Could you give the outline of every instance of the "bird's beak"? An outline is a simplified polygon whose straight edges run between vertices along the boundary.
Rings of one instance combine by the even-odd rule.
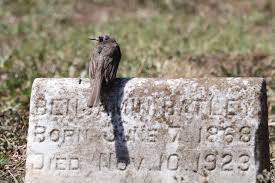
[[[98,41],[98,39],[94,38],[89,38],[90,40],[94,40]]]

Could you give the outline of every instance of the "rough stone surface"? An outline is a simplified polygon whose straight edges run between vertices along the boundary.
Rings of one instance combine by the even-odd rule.
[[[78,79],[36,79],[33,84],[30,108],[30,116],[28,136],[26,171],[26,183],[90,183],[94,182],[157,183],[179,182],[184,183],[231,183],[235,182],[250,183],[257,182],[257,175],[261,173],[263,169],[269,169],[269,153],[265,83],[263,79],[257,78],[184,79],[173,79],[169,80],[137,78],[131,79],[117,79],[113,85],[104,89],[101,106],[91,109],[86,107],[90,90],[89,79],[84,79],[80,85]]]

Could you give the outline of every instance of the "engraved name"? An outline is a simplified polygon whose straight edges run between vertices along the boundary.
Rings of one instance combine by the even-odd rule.
[[[188,120],[199,117],[201,119],[222,117],[228,119],[250,115],[252,115],[254,110],[251,106],[251,103],[239,100],[235,100],[224,98],[213,97],[209,99],[187,99],[182,96],[177,96],[178,99],[172,100],[172,97],[168,98],[158,98],[150,96],[144,97],[135,97],[127,98],[122,102],[121,106],[117,106],[117,104],[111,104],[108,106],[112,112],[117,113],[120,111],[125,114],[132,116],[133,119],[144,121],[151,120],[162,122],[166,122],[175,123],[183,119]],[[102,106],[91,109],[86,106],[86,100],[75,98],[55,98],[48,101],[44,98],[38,98],[34,104],[34,106],[31,112],[37,115],[43,115],[48,114],[54,117],[64,117],[69,116],[75,118],[82,118],[85,116],[97,115],[105,110]]]

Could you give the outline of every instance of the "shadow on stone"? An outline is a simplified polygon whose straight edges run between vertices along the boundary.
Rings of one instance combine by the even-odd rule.
[[[103,95],[102,99],[102,103],[106,112],[111,116],[111,121],[113,129],[113,133],[115,142],[115,150],[118,168],[121,169],[126,169],[127,165],[130,163],[129,150],[128,152],[127,142],[125,136],[125,130],[123,124],[123,122],[121,116],[121,105],[124,93],[124,88],[126,84],[130,79],[128,78],[124,78],[122,79],[117,79],[112,83],[107,86],[104,86],[102,94]]]
[[[255,156],[254,162],[259,162],[260,161],[258,169],[258,174],[263,176],[264,172],[263,171],[265,170],[269,172],[270,170],[270,164],[269,153],[270,155],[269,149],[269,145],[268,138],[269,140],[268,121],[268,113],[266,89],[266,85],[265,81],[263,81],[261,87],[261,94],[260,99],[261,103],[260,122],[259,126],[257,129],[255,139],[255,147],[254,152]]]

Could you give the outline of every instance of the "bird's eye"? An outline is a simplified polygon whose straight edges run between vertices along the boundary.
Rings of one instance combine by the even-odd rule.
[[[101,36],[98,37],[99,42],[102,42],[104,38]]]

